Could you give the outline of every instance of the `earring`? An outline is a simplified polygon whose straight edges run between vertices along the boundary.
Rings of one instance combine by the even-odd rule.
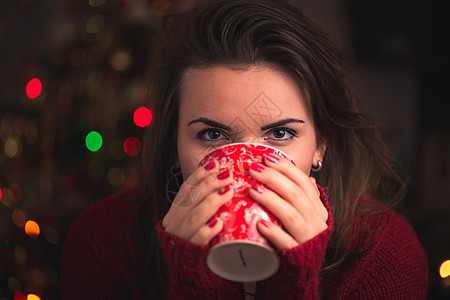
[[[321,170],[323,166],[323,164],[321,160],[318,160],[317,162],[317,166],[312,165],[311,168],[311,169],[313,172],[317,172]]]
[[[171,175],[176,176],[181,175],[181,168],[174,168],[174,166],[172,166],[171,165],[170,170]]]

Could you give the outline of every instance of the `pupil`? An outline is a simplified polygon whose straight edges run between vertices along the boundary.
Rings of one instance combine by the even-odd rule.
[[[280,130],[282,129],[278,130],[274,132],[274,136],[277,138],[281,138],[285,136],[285,130]]]
[[[209,134],[208,135],[210,139],[217,139],[220,135],[221,134],[217,131],[211,131],[207,133]]]

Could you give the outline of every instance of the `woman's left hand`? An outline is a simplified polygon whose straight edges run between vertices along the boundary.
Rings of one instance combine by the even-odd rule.
[[[249,190],[249,195],[257,202],[261,204],[280,220],[285,230],[280,227],[264,221],[258,223],[258,228],[263,235],[275,245],[278,249],[290,249],[299,245],[311,239],[323,231],[328,227],[327,223],[328,213],[320,198],[320,193],[318,189],[314,178],[308,176],[286,159],[280,158],[278,161],[265,157],[264,161],[265,165],[259,164],[252,164],[250,170],[250,175],[254,178],[257,183]],[[268,189],[261,185],[266,185]]]

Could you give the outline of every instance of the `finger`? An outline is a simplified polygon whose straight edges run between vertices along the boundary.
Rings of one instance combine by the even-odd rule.
[[[223,176],[226,170],[220,173],[218,172],[218,168],[217,166],[209,170],[203,168],[200,168],[190,176],[182,186],[168,212],[163,220],[163,227],[171,233],[177,235],[177,231],[179,231],[181,223],[185,217],[193,208],[204,200],[207,196],[216,192],[233,182],[232,174],[228,172],[229,176]]]
[[[305,219],[309,219],[319,217],[318,213],[308,198],[311,197],[319,197],[315,192],[309,195],[295,183],[277,170],[270,167],[265,167],[259,164],[252,164],[250,168],[250,174],[256,181],[266,185],[271,190],[277,194],[283,199],[291,204],[297,212],[303,215]],[[308,181],[305,183],[310,186],[312,184]]]
[[[320,203],[317,203],[315,206],[316,210],[319,214],[321,216],[322,220],[326,222],[328,219],[328,212],[326,208],[323,204],[321,199],[320,198],[320,192],[317,185],[316,180],[314,177],[309,177],[309,179],[313,187],[317,192],[318,198],[320,201]]]
[[[327,228],[327,224],[318,217],[305,219],[304,215],[295,209],[289,202],[285,201],[277,194],[269,189],[264,188],[257,184],[254,184],[249,190],[249,196],[254,200],[262,205],[280,220],[287,232],[289,232],[298,243],[303,243],[312,238]]]
[[[203,226],[191,237],[190,242],[194,244],[203,245],[207,245],[223,228],[223,221],[219,218],[214,218],[212,221],[207,224]]]
[[[180,188],[172,204],[178,206],[182,207],[186,207],[194,205],[201,199],[202,193],[200,192],[205,192],[207,195],[210,191],[207,189],[201,189],[200,184],[204,182],[208,184],[217,181],[217,177],[216,177],[219,172],[218,162],[214,160],[208,164],[199,168],[187,178]]]
[[[180,234],[182,236],[189,240],[195,235],[198,230],[203,227],[206,222],[212,218],[219,209],[222,206],[232,199],[234,192],[233,187],[229,185],[224,190],[220,190],[213,193],[187,213],[185,217],[179,226]]]
[[[280,227],[264,220],[262,220],[257,224],[259,232],[266,238],[279,249],[290,249],[295,247],[299,245],[299,244],[292,236],[287,233]]]
[[[326,221],[328,217],[328,213],[322,202],[320,198],[320,192],[319,192],[315,181],[313,182],[310,181],[312,177],[309,177],[289,161],[286,159],[274,156],[269,154],[264,157],[264,163],[271,168],[275,169],[295,183],[298,186],[302,188],[307,195],[317,195],[317,197],[307,197],[311,204],[323,219]]]

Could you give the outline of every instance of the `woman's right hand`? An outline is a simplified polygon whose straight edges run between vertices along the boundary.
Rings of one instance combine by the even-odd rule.
[[[213,161],[204,166],[200,167],[183,183],[162,223],[163,228],[169,233],[195,244],[204,245],[208,244],[223,228],[223,221],[219,218],[211,219],[220,207],[232,199],[234,192],[231,184],[233,181],[232,174],[228,169],[219,173],[219,170],[217,161]]]

